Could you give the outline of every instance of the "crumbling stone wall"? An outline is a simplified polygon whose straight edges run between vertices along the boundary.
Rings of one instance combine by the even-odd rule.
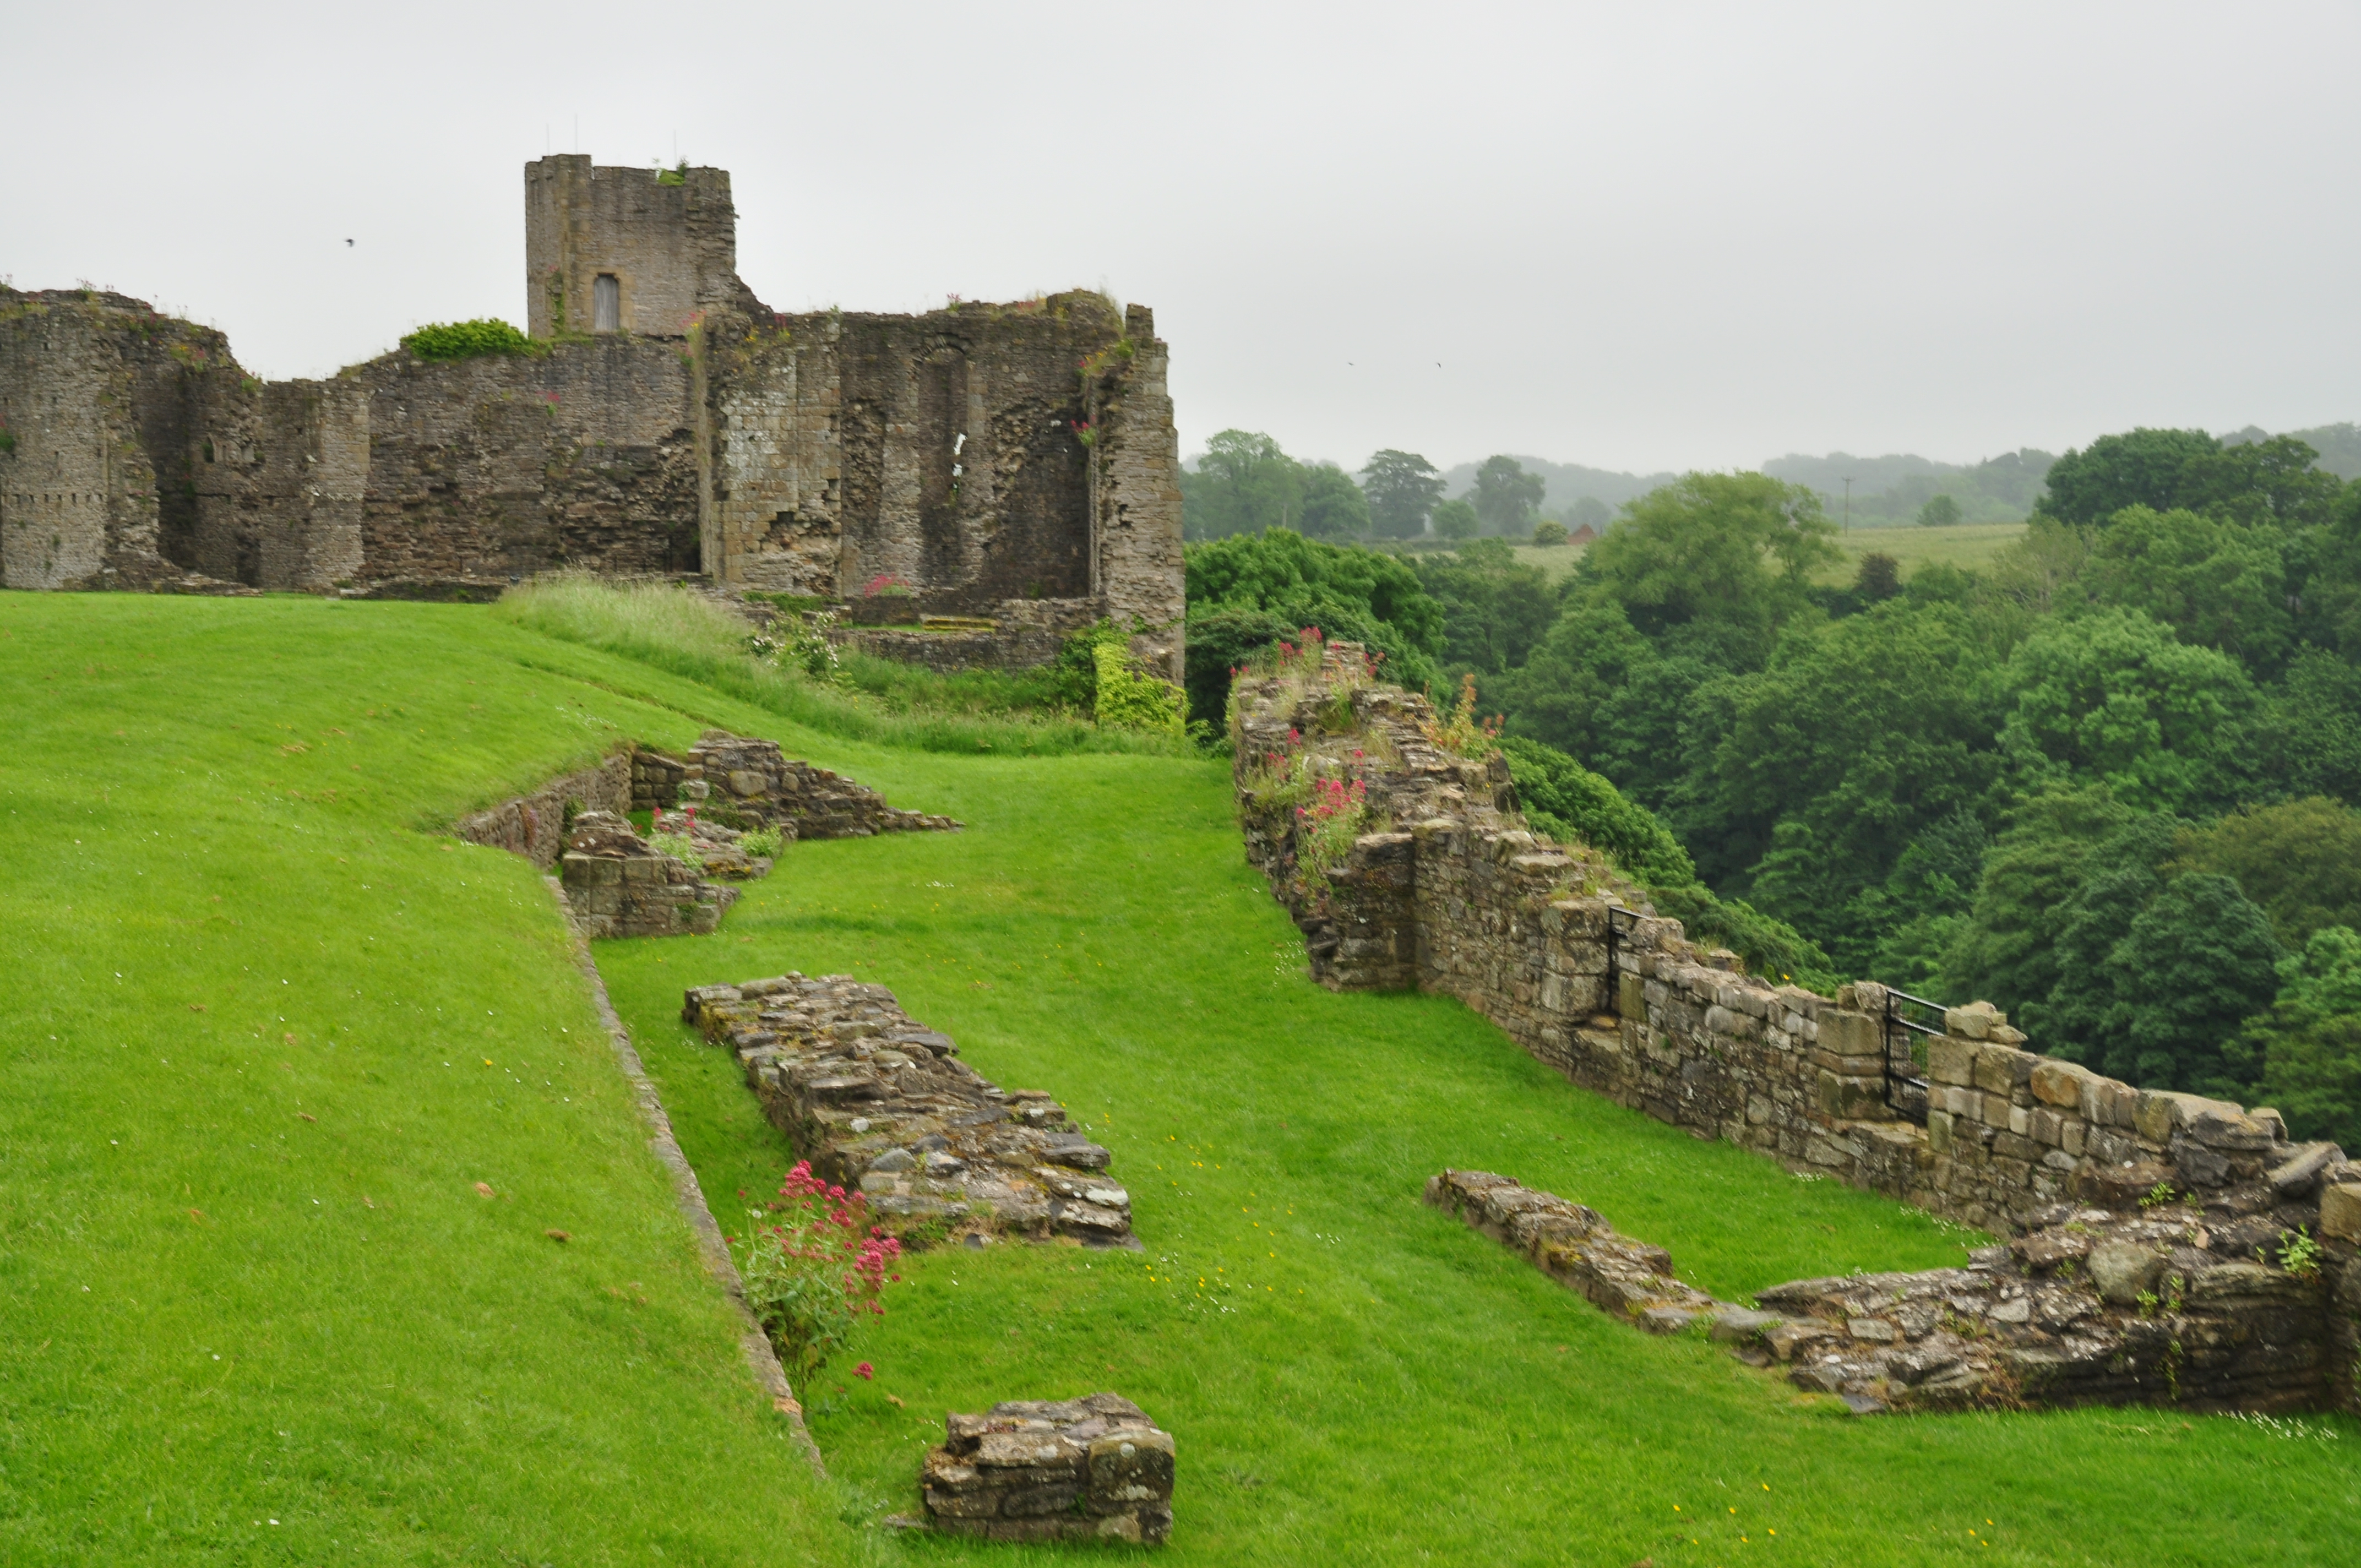
[[[1080,623],[1105,617],[1151,629],[1154,643],[1139,651],[1171,668],[1183,611],[1178,441],[1165,384],[1167,351],[1145,306],[1118,314],[1100,294],[1078,292],[1010,304],[963,303],[917,317],[837,313],[711,317],[697,338],[714,455],[707,554],[719,579],[761,589],[844,598],[881,576],[912,586],[928,613],[1018,620],[1028,602],[1078,606]]]
[[[352,389],[336,382],[295,381],[268,389],[243,374],[221,334],[159,314],[140,301],[86,290],[26,293],[0,287],[0,586],[23,588],[206,588],[205,578],[269,587],[324,588],[358,566],[357,515],[365,426]]]
[[[919,1241],[954,1234],[983,1241],[998,1236],[1134,1247],[1128,1194],[1107,1172],[1109,1151],[1082,1135],[1062,1106],[1043,1091],[1002,1091],[960,1059],[951,1038],[909,1019],[888,989],[840,975],[813,979],[792,974],[686,992],[682,1016],[708,1038],[731,1047],[767,1115],[821,1177],[862,1192],[882,1225]]]
[[[927,1524],[940,1531],[999,1541],[1105,1540],[1159,1545],[1170,1536],[1175,1442],[1128,1398],[1100,1392],[1073,1401],[1002,1401],[982,1415],[949,1414],[945,1442],[928,1452],[921,1465]]]
[[[1730,953],[1701,950],[1594,850],[1540,840],[1521,825],[1504,766],[1453,756],[1427,740],[1435,717],[1424,699],[1368,682],[1354,648],[1337,645],[1320,672],[1240,682],[1235,698],[1238,798],[1247,850],[1305,932],[1314,977],[1335,989],[1420,988],[1456,995],[1571,1080],[1670,1123],[1981,1227],[2017,1233],[2062,1201],[2130,1212],[2160,1185],[2202,1206],[2228,1203],[2283,1171],[2314,1183],[2344,1156],[2330,1145],[2290,1146],[2277,1113],[2108,1080],[2075,1064],[2037,1055],[1989,1004],[1949,1009],[1928,1051],[1926,1125],[1908,1119],[1903,1080],[1917,1075],[1905,1034],[1888,1026],[1885,988],[1863,981],[1828,998],[1744,974]],[[1319,874],[1303,865],[1297,799],[1281,785],[1306,756],[1316,773],[1363,786],[1374,820],[1342,864]]]
[[[237,369],[222,338],[116,296],[0,294],[0,411],[20,423],[21,456],[0,450],[0,568],[19,587],[154,586],[179,568],[250,586],[388,596],[478,594],[558,566],[621,574],[702,574],[717,584],[842,599],[879,576],[901,578],[933,614],[992,617],[1012,633],[961,651],[960,667],[1055,656],[1037,625],[1113,620],[1136,631],[1133,652],[1178,680],[1184,602],[1177,433],[1152,312],[1084,291],[1003,304],[957,304],[920,315],[770,312],[735,275],[735,214],[726,170],[616,169],[563,154],[527,166],[527,272],[533,352],[426,364],[400,350],[323,381],[267,388]],[[881,651],[945,656],[943,648],[887,639]],[[597,314],[602,277],[614,283],[612,323]]]
[[[688,804],[701,804],[706,812],[747,826],[791,826],[797,839],[867,837],[882,832],[957,830],[961,825],[953,818],[893,807],[880,794],[828,770],[785,757],[777,742],[712,729],[680,760],[646,749],[634,753],[631,775],[631,810],[672,809]]]
[[[555,864],[564,849],[571,817],[583,812],[605,813],[621,818],[631,811],[634,753],[627,750],[616,751],[593,766],[558,777],[532,793],[461,819],[453,828],[456,836],[469,842],[518,853],[544,870]]]
[[[594,938],[710,934],[740,894],[736,887],[708,882],[681,860],[658,850],[638,835],[627,819],[602,810],[577,813],[568,828],[560,869],[568,906],[585,934]]]
[[[566,566],[622,575],[695,572],[700,565],[692,377],[681,343],[613,334],[556,344],[541,355],[491,355],[430,364],[398,350],[348,372],[368,398],[369,442],[362,576],[375,582],[460,581],[503,587],[513,578]]]
[[[1509,1245],[1609,1312],[1655,1332],[1677,1332],[1699,1321],[1753,1365],[1784,1365],[1797,1387],[1843,1396],[1855,1411],[2150,1403],[2196,1410],[2279,1411],[2353,1406],[2351,1344],[2356,1302],[2348,1284],[2361,1270],[2296,1171],[2203,1203],[2163,1203],[2126,1212],[2062,1203],[2039,1212],[2026,1235],[1972,1252],[1967,1267],[1812,1278],[1759,1290],[1755,1309],[1716,1300],[1675,1278],[1668,1254],[1618,1235],[1594,1210],[1488,1172],[1446,1170],[1427,1183],[1426,1200]],[[2298,1238],[2328,1233],[2328,1251],[2313,1255]]]
[[[675,170],[595,165],[589,154],[551,155],[524,166],[529,332],[537,338],[599,332],[594,296],[601,274],[616,280],[619,334],[684,337],[703,313],[748,297],[735,272],[735,213],[728,171],[705,166]]]

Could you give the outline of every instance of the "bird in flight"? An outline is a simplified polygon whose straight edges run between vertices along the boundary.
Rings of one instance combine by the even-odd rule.
[[[345,241],[348,247],[354,247],[355,243],[354,239],[348,237]]]

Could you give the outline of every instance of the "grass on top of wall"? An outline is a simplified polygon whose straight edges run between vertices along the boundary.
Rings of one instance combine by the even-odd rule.
[[[710,598],[668,584],[620,585],[571,573],[552,575],[508,591],[491,613],[533,632],[599,649],[701,684],[781,718],[842,740],[958,754],[1053,755],[1083,752],[1186,753],[1186,740],[1139,731],[1106,730],[1071,716],[1025,713],[1031,685],[1026,678],[989,671],[945,677],[921,672],[881,669],[877,661],[857,663],[846,680],[829,684],[754,659],[746,649],[751,625]]]

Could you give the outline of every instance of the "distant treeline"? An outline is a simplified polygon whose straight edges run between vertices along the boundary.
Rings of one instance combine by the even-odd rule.
[[[1642,475],[1508,454],[1442,469],[1415,453],[1383,449],[1357,472],[1292,458],[1268,434],[1229,429],[1185,466],[1182,482],[1188,538],[1202,540],[1286,526],[1313,538],[1377,541],[1422,537],[1525,536],[1542,521],[1602,532],[1623,505],[1675,480],[1671,472]],[[1816,491],[1830,518],[1864,526],[2021,521],[2035,509],[2055,455],[2029,447],[1968,465],[1946,463],[1916,455],[1789,455],[1763,463],[1762,473]],[[2289,433],[2318,453],[2317,467],[2345,479],[2361,478],[2361,426],[2346,422]],[[2214,438],[2224,447],[2268,442],[2269,433],[2252,426]],[[1464,502],[1476,526],[1465,533],[1468,515],[1444,508]]]

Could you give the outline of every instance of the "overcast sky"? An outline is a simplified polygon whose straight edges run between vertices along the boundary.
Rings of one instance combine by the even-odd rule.
[[[223,327],[247,368],[269,378],[321,375],[382,351],[420,322],[525,313],[521,165],[550,149],[642,165],[680,156],[733,171],[741,274],[774,309],[908,310],[1084,284],[1156,307],[1187,452],[1228,425],[1268,431],[1296,454],[1356,465],[1379,445],[1420,450],[1443,466],[1503,450],[1621,469],[1751,466],[1786,451],[1911,452],[1964,461],[2029,444],[2055,449],[2137,423],[2282,429],[2359,418],[2361,5],[133,5],[0,0],[0,42],[13,64],[0,117],[0,272],[24,289],[100,282]]]

